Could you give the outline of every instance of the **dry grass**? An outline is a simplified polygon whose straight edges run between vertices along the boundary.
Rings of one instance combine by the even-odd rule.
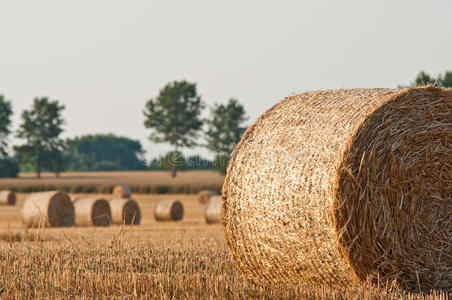
[[[211,189],[220,192],[225,177],[216,171],[184,171],[178,172],[177,178],[172,178],[170,172],[160,171],[128,171],[126,172],[63,172],[58,179],[53,173],[43,173],[41,179],[36,179],[34,173],[21,173],[17,179],[0,179],[0,187],[3,189],[10,189],[17,192],[30,192],[50,190],[61,190],[74,193],[111,193],[115,186],[123,184],[129,186],[133,193],[151,193],[155,194],[176,193],[193,194],[205,189]]]
[[[204,206],[199,204],[196,196],[180,195],[171,195],[171,198],[179,199],[185,207],[184,219],[179,222],[171,222],[159,223],[153,219],[155,202],[168,196],[162,195],[138,195],[134,197],[138,202],[142,210],[143,217],[141,225],[132,227],[128,226],[69,228],[47,228],[24,231],[20,219],[19,211],[25,197],[25,194],[18,194],[18,206],[5,206],[0,213],[0,295],[1,299],[22,298],[100,298],[201,299],[248,299],[252,298],[263,299],[295,298],[302,299],[383,299],[402,298],[402,293],[370,290],[339,292],[325,288],[313,289],[289,288],[282,286],[263,288],[254,285],[241,276],[234,266],[226,245],[221,225],[206,225],[204,219]],[[424,296],[412,295],[406,299],[424,299]],[[439,295],[431,294],[431,299],[440,299]],[[95,195],[109,200],[110,195]]]

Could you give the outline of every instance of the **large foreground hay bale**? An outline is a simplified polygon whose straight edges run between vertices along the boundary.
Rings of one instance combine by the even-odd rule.
[[[227,241],[238,268],[255,282],[300,285],[327,285],[342,288],[359,286],[367,280],[384,282],[396,279],[403,288],[411,290],[452,289],[452,90],[432,87],[407,89],[357,89],[309,92],[286,98],[262,115],[246,132],[233,153],[223,188],[224,208],[224,225]]]
[[[178,221],[182,219],[184,211],[183,206],[178,200],[168,199],[162,199],[157,202],[154,213],[156,221]]]
[[[114,197],[114,198],[125,199],[130,197],[131,195],[131,191],[129,187],[125,185],[118,185],[116,186],[115,186],[112,193]]]
[[[222,201],[222,197],[220,196],[215,196],[211,198],[206,206],[205,213],[205,219],[208,224],[217,223],[221,223],[221,219]]]
[[[41,226],[50,227],[69,227],[73,225],[74,221],[74,207],[69,197],[66,193],[58,191],[48,191],[50,192],[31,193],[25,200],[22,210],[22,216],[24,224],[28,227],[37,227]]]
[[[75,213],[75,219],[74,226],[109,226],[111,223],[111,218],[112,220],[110,205],[104,198],[77,197],[72,199],[74,205]]]
[[[211,197],[213,197],[217,194],[214,191],[210,190],[203,190],[198,193],[198,199],[199,203],[204,204],[208,203]]]
[[[138,204],[135,200],[131,199],[114,199],[109,202],[111,210],[112,218],[112,224],[120,225],[123,224],[132,224],[136,225],[140,224],[141,220],[141,212],[140,208]]]
[[[0,192],[0,204],[7,205],[15,205],[16,203],[16,196],[14,192],[7,190],[3,190],[1,191]]]

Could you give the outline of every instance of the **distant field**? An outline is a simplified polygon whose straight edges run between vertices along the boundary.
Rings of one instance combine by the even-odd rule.
[[[176,178],[172,178],[170,172],[164,171],[130,171],[122,172],[117,172],[67,172],[61,173],[60,177],[56,179],[54,173],[42,173],[42,179],[36,179],[36,173],[20,173],[19,178],[11,179],[0,179],[0,189],[9,189],[19,192],[28,192],[48,190],[63,190],[67,192],[84,193],[110,193],[114,186],[120,184],[128,185],[134,193],[151,193],[155,194],[176,193],[192,194],[198,192],[203,189],[211,189],[220,192],[225,177],[216,171],[183,171],[178,173]]]

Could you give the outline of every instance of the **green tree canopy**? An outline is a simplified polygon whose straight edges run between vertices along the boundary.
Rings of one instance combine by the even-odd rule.
[[[244,107],[239,103],[237,99],[230,99],[226,105],[218,104],[217,103],[211,112],[211,118],[206,120],[207,126],[206,137],[207,143],[206,147],[210,150],[216,153],[216,154],[213,164],[215,169],[222,173],[226,173],[227,164],[229,160],[229,156],[235,146],[240,140],[246,128],[243,124],[247,119],[246,113]]]
[[[144,112],[145,119],[144,123],[145,127],[152,130],[150,140],[157,143],[168,143],[173,146],[175,153],[184,147],[191,147],[196,145],[199,132],[203,124],[200,116],[203,106],[201,98],[197,93],[196,84],[185,81],[175,81],[167,84],[164,88],[160,90],[159,95],[154,99],[150,99],[146,104]],[[176,176],[177,168],[173,168],[173,176]]]
[[[217,103],[211,112],[211,119],[206,120],[207,126],[206,137],[207,143],[206,147],[210,150],[219,154],[226,155],[230,154],[235,146],[239,141],[246,128],[243,124],[247,119],[246,113],[244,107],[239,103],[237,99],[230,99],[226,105],[218,104]]]
[[[141,142],[124,137],[119,137],[112,134],[99,134],[95,135],[87,135],[66,140],[66,150],[63,152],[67,162],[67,169],[71,171],[93,171],[116,170],[144,170],[146,166],[142,159],[144,152]]]
[[[6,100],[3,95],[0,95],[0,177],[16,177],[19,171],[18,166],[16,159],[9,157],[7,149],[8,145],[8,137],[11,132],[10,125],[11,127],[11,117],[13,112],[11,102]]]
[[[11,102],[6,100],[5,99],[3,95],[0,95],[0,158],[5,158],[7,155],[7,146],[8,144],[7,140],[8,136],[11,132],[10,130],[12,110]]]
[[[440,87],[452,87],[452,71],[446,71],[444,75],[439,74],[437,78],[435,78],[423,71],[421,71],[417,76],[415,80],[411,85],[412,86],[420,86],[430,84],[434,84]]]
[[[64,124],[64,120],[61,114],[65,107],[59,104],[58,100],[52,101],[45,97],[43,98],[35,98],[32,106],[30,110],[24,110],[22,114],[22,122],[16,136],[26,141],[24,145],[15,147],[15,149],[19,156],[21,163],[29,163],[34,164],[38,179],[43,168],[49,169],[58,173],[61,168],[61,164],[57,166],[59,160],[54,155],[60,155],[63,148],[63,142],[60,138],[60,135],[63,131],[62,125]]]

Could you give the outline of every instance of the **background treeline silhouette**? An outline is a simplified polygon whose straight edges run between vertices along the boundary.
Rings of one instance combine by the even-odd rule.
[[[174,178],[179,170],[216,170],[225,174],[230,154],[246,128],[244,124],[247,120],[245,109],[237,99],[232,98],[225,104],[216,104],[210,108],[210,116],[206,120],[200,117],[206,106],[197,91],[196,84],[183,80],[170,82],[161,89],[158,95],[147,102],[143,111],[145,119],[144,126],[150,130],[149,140],[154,143],[164,143],[172,146],[173,150],[159,157],[149,158],[139,141],[112,134],[103,134],[85,135],[64,140],[60,138],[65,121],[62,116],[62,111],[66,108],[57,101],[46,98],[35,98],[30,109],[23,111],[21,115],[22,122],[14,133],[23,143],[12,147],[8,146],[9,136],[13,133],[11,127],[11,118],[13,111],[12,102],[0,94],[0,177],[17,177],[19,172],[36,172],[38,179],[43,171],[54,172],[57,177],[63,171],[170,170]],[[409,86],[432,84],[443,87],[452,87],[452,70],[434,77],[422,71]],[[214,154],[212,160],[197,155],[184,157],[182,149],[203,146]]]

